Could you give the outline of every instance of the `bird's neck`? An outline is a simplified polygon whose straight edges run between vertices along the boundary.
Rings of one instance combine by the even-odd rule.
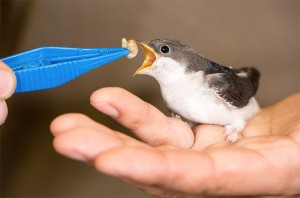
[[[167,58],[163,57],[165,58],[159,58],[156,63],[156,64],[151,70],[149,74],[149,75],[153,77],[158,81],[160,85],[167,85],[180,83],[186,76],[185,65],[180,64],[172,59],[171,58]]]
[[[167,58],[163,57],[165,58],[160,58],[157,60],[155,65],[144,73],[153,77],[157,80],[161,88],[161,91],[164,93],[175,91],[179,89],[181,90],[180,93],[189,93],[200,88],[203,84],[203,71],[187,73],[186,69],[186,65],[183,63],[179,63],[170,58]]]

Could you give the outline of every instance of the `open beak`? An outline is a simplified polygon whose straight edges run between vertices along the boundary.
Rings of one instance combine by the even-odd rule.
[[[146,44],[142,42],[138,41],[137,41],[142,47],[144,49],[145,53],[145,58],[143,63],[141,67],[136,70],[136,73],[135,71],[134,76],[140,74],[147,69],[149,69],[155,62],[157,58],[157,55],[155,51],[150,47]]]

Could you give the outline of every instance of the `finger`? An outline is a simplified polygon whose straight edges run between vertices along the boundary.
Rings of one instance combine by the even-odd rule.
[[[87,116],[82,114],[76,113],[69,113],[67,114],[61,115],[54,119],[50,125],[50,129],[53,135],[57,136],[68,131],[75,130],[79,128],[88,128],[96,130],[99,133],[108,133],[113,136],[117,136],[128,144],[140,144],[140,142],[126,135],[112,130],[98,123]]]
[[[57,135],[66,131],[76,128],[81,127],[85,127],[98,129],[100,130],[101,129],[101,125],[88,117],[85,115],[77,113],[69,113],[67,114],[61,115],[56,118],[51,122],[50,127],[51,132],[56,136]]]
[[[209,147],[220,143],[224,143],[225,140],[224,135],[224,127],[213,125],[206,125],[202,124],[193,128],[193,129],[195,136],[195,142],[193,148],[194,149],[199,151]]]
[[[190,148],[194,142],[194,136],[192,131],[189,126],[185,123],[176,119],[166,117],[166,116],[153,106],[143,101],[134,95],[120,88],[103,88],[93,93],[91,97],[91,104],[100,111],[110,116],[124,126],[129,129],[137,136],[144,141],[154,146],[169,144],[183,148]]]
[[[59,135],[55,137],[53,144],[57,152],[70,158],[79,160],[88,161],[93,160],[94,157],[100,153],[108,149],[122,145],[124,142],[120,139],[107,133],[100,133],[94,129],[90,128],[80,127],[82,128],[76,128],[72,130],[64,132]]]
[[[174,192],[184,192],[188,194],[196,195],[219,196],[217,195],[230,196],[252,195],[257,196],[272,193],[272,195],[277,195],[281,193],[293,194],[299,189],[294,187],[300,184],[295,177],[299,165],[297,161],[290,164],[291,160],[296,157],[299,153],[283,156],[287,162],[288,166],[277,162],[275,158],[269,156],[278,156],[283,150],[275,146],[273,150],[268,149],[262,153],[254,150],[238,148],[228,144],[226,147],[210,149],[206,152],[201,152],[182,150],[175,150],[160,152],[156,150],[147,148],[135,149],[128,147],[116,148],[103,153],[96,157],[95,164],[96,168],[104,173],[132,181],[143,186],[157,186]],[[265,180],[258,180],[261,176]],[[248,162],[256,162],[250,164]],[[276,190],[273,186],[277,186]]]
[[[96,156],[108,150],[125,145],[134,147],[135,148],[143,147],[148,146],[123,134],[118,135],[108,128],[102,125],[102,130],[100,131],[94,128],[91,128],[82,126],[80,127],[76,127],[58,134],[55,137],[53,143],[55,150],[59,153],[67,157],[74,159],[88,162],[92,162]]]
[[[213,174],[213,170],[210,159],[204,155],[196,153],[192,151],[183,150],[179,151],[178,149],[175,151],[159,152],[150,148],[145,148],[135,149],[131,147],[121,147],[112,149],[96,157],[95,162],[95,167],[103,173],[124,179],[146,190],[152,187],[156,187],[157,193],[165,192],[159,189],[167,189],[174,192],[184,192],[187,194],[195,193],[195,191],[200,194],[201,192],[206,191],[214,179]]]
[[[13,72],[6,64],[1,61],[0,62],[0,100],[4,100],[10,97],[13,93],[15,89],[16,85],[16,80],[15,76]]]
[[[135,183],[139,185],[152,185],[156,184],[157,180],[163,179],[166,180],[168,175],[168,168],[166,165],[166,159],[164,155],[149,148],[142,148],[136,149],[132,147],[122,147],[118,148],[112,149],[106,152],[102,153],[95,158],[94,164],[96,168],[100,171],[110,175],[123,178]],[[134,170],[131,175],[129,166],[131,166],[131,170]],[[143,165],[140,163],[143,162]]]
[[[5,101],[0,101],[0,126],[5,122],[8,112],[7,106]]]

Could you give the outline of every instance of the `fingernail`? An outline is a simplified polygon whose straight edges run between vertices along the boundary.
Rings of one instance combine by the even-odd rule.
[[[101,102],[103,103],[97,103],[96,105],[97,109],[101,111],[103,113],[111,117],[116,118],[119,116],[119,112],[116,109],[106,102]]]
[[[7,71],[3,69],[0,69],[0,98],[6,98],[12,91],[14,85],[13,84],[13,79],[10,73]]]

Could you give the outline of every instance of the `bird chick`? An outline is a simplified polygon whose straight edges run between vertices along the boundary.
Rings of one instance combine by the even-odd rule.
[[[138,42],[145,51],[145,59],[141,67],[133,75],[144,74],[154,77],[159,83],[163,99],[167,107],[170,111],[173,117],[179,118],[187,122],[191,127],[201,123],[219,125],[225,127],[226,142],[236,142],[248,119],[255,115],[260,109],[258,103],[254,97],[257,91],[260,74],[255,68],[248,68],[234,69],[230,67],[223,66],[203,57],[194,50],[184,43],[178,40],[164,39],[157,39],[146,42]]]

